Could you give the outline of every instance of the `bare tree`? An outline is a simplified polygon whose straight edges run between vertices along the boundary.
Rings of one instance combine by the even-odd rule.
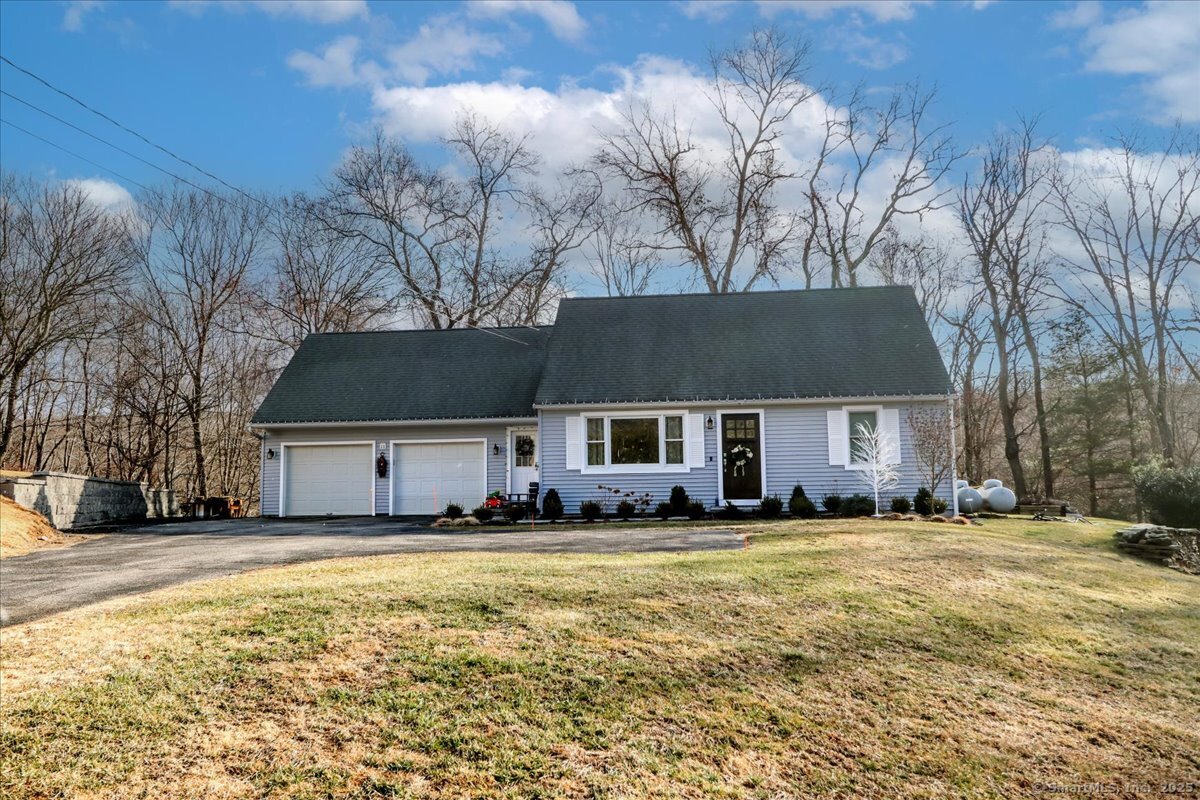
[[[113,295],[129,276],[132,263],[128,219],[98,206],[81,187],[67,183],[40,185],[5,174],[0,176],[0,382],[3,399],[0,409],[0,459],[4,458],[12,437],[18,400],[27,368],[64,344],[96,336],[120,318],[111,309]]]
[[[900,477],[898,466],[899,462],[899,444],[891,433],[881,425],[869,425],[860,423],[854,436],[855,460],[859,467],[857,474],[862,484],[873,493],[876,515],[881,515],[880,494],[899,485]]]
[[[141,242],[142,277],[150,299],[148,311],[152,323],[170,342],[182,373],[180,397],[190,423],[194,467],[193,486],[200,496],[208,495],[207,473],[204,423],[216,400],[212,388],[223,371],[230,368],[233,349],[221,343],[232,327],[240,327],[239,311],[252,274],[261,257],[268,210],[264,203],[241,196],[200,192],[177,185],[143,198],[145,234]]]
[[[1015,352],[1022,340],[1020,309],[1030,307],[1033,295],[1040,290],[1042,261],[1029,258],[1035,240],[1041,241],[1039,209],[1046,196],[1047,161],[1039,158],[1045,146],[1036,136],[1036,121],[1025,121],[1017,132],[997,135],[983,155],[978,176],[966,178],[959,195],[959,220],[970,244],[985,292],[998,368],[997,392],[1005,443],[1005,454],[1018,498],[1028,495],[1028,485],[1022,460],[1017,418],[1018,400],[1014,371]]]
[[[805,212],[807,231],[800,264],[809,285],[817,271],[810,261],[818,250],[828,262],[830,286],[858,286],[860,269],[897,219],[908,216],[923,219],[925,215],[945,206],[954,189],[941,184],[962,155],[955,149],[946,124],[934,124],[929,116],[937,92],[923,90],[915,83],[897,88],[883,107],[871,107],[862,89],[856,89],[842,107],[827,107],[823,144],[808,179],[808,207]],[[888,189],[883,197],[866,192],[869,179],[886,172]]]
[[[952,258],[949,251],[941,242],[913,237],[904,237],[894,226],[890,226],[872,252],[867,262],[882,284],[893,286],[911,286],[928,324],[938,340],[939,348],[946,350],[953,335],[946,322],[946,315],[952,298],[962,283],[960,276],[962,265]]]
[[[796,176],[784,164],[781,139],[791,115],[816,93],[805,81],[808,67],[808,46],[775,29],[755,30],[746,46],[711,56],[711,101],[725,139],[714,153],[695,143],[677,116],[646,106],[626,108],[621,129],[606,136],[595,160],[602,170],[619,178],[629,197],[629,209],[651,214],[658,222],[665,249],[678,254],[691,267],[710,293],[724,293],[749,289],[762,280],[775,280],[800,232],[799,216],[778,206],[775,195],[780,185]]]
[[[585,257],[592,274],[602,281],[608,296],[632,296],[648,294],[662,265],[662,245],[653,234],[645,230],[639,215],[624,208],[613,199],[597,204],[593,215],[594,233]]]
[[[319,332],[340,332],[365,330],[384,320],[395,305],[387,280],[388,276],[376,250],[361,238],[343,236],[324,223],[332,216],[323,201],[297,195],[279,202],[279,214],[273,215],[270,228],[275,245],[269,267],[269,274],[256,297],[263,336],[287,349],[294,351],[308,334]]]
[[[913,407],[908,411],[907,422],[911,432],[913,449],[916,460],[922,472],[922,480],[936,497],[940,486],[952,473],[955,455],[952,443],[952,429],[950,415],[947,409],[932,407]]]
[[[1094,153],[1098,162],[1065,164],[1054,180],[1054,195],[1063,226],[1074,238],[1078,253],[1059,254],[1090,279],[1074,282],[1062,298],[1088,315],[1109,344],[1121,358],[1151,422],[1151,446],[1170,464],[1175,458],[1175,438],[1168,409],[1170,345],[1175,297],[1200,262],[1200,137],[1177,127],[1155,152],[1147,152],[1146,142],[1134,137],[1120,137],[1112,148]]]

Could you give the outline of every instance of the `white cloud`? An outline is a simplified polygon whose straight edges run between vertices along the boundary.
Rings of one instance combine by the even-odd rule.
[[[848,60],[870,69],[881,70],[887,69],[907,59],[909,54],[906,46],[899,42],[885,40],[880,37],[867,34],[860,25],[852,24],[830,30],[826,38],[827,43],[835,46],[845,54]]]
[[[497,56],[504,51],[504,44],[498,37],[469,29],[464,24],[449,17],[436,17],[419,27],[418,34],[405,43],[390,49],[386,56],[396,76],[412,83],[423,84],[434,74],[455,75],[474,68],[476,56]]]
[[[227,10],[240,11],[246,8],[254,8],[274,17],[292,17],[316,23],[331,24],[346,22],[355,19],[366,19],[370,15],[366,0],[171,0],[169,7],[198,15],[205,12],[209,7],[219,7]]]
[[[688,19],[702,19],[712,22],[723,21],[736,6],[735,0],[684,0],[675,4]]]
[[[566,0],[469,0],[468,9],[471,16],[496,18],[518,13],[529,13],[541,18],[557,38],[566,41],[579,41],[586,32],[587,23],[581,16],[573,3]]]
[[[131,193],[118,183],[104,178],[93,177],[85,178],[67,179],[65,183],[79,188],[87,194],[92,202],[108,210],[121,211],[131,209],[135,202]]]
[[[918,6],[930,5],[932,0],[758,0],[758,7],[764,16],[773,16],[786,11],[798,12],[811,19],[825,19],[838,12],[852,11],[864,14],[879,22],[888,22],[912,19]]]
[[[1103,10],[1098,0],[1080,0],[1071,7],[1051,15],[1051,26],[1057,28],[1086,28],[1100,21],[1103,15]]]
[[[84,30],[85,20],[90,13],[103,7],[103,0],[73,0],[67,4],[62,22],[63,29],[73,32],[78,32]]]
[[[304,74],[308,84],[315,87],[345,87],[357,84],[362,80],[362,74],[356,64],[359,47],[359,39],[354,36],[342,36],[330,42],[318,56],[301,50],[293,51],[287,58],[287,65]]]
[[[1151,118],[1163,121],[1179,118],[1187,122],[1200,122],[1200,57],[1200,15],[1194,2],[1148,2],[1138,9],[1122,9],[1106,21],[1100,12],[1080,12],[1079,23],[1084,30],[1081,46],[1087,54],[1086,69],[1092,72],[1145,77],[1143,87],[1151,103],[1147,112]]]

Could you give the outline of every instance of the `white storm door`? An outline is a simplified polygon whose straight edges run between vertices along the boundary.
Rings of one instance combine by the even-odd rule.
[[[451,502],[458,504],[468,512],[482,503],[486,496],[485,451],[483,441],[459,442],[442,442],[432,441],[419,443],[394,443],[393,448],[393,496],[392,513],[398,515],[430,515],[439,513]]]
[[[509,455],[509,492],[523,494],[529,492],[529,483],[539,481],[537,442],[537,428],[515,429],[509,431],[508,451]]]

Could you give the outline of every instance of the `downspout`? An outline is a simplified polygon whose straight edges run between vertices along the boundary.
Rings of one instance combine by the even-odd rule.
[[[959,508],[957,486],[956,429],[954,410],[954,394],[948,394],[947,399],[949,414],[950,429],[951,459],[951,479],[950,483],[952,496],[951,501],[953,512],[953,516],[959,516]]]

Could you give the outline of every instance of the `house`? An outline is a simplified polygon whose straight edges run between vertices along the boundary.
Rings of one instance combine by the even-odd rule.
[[[552,327],[426,330],[311,335],[304,341],[250,422],[262,438],[261,506],[263,515],[429,515],[453,501],[470,510],[493,491],[524,492],[532,481],[557,490],[569,514],[598,494],[598,485],[651,494],[664,501],[677,483],[708,504],[757,504],[766,494],[788,497],[797,482],[813,497],[862,491],[852,436],[859,423],[883,426],[899,443],[901,483],[892,493],[911,496],[921,483],[907,415],[913,407],[949,405],[950,381],[911,287],[865,288],[563,300]],[[938,492],[950,501],[952,479]]]

